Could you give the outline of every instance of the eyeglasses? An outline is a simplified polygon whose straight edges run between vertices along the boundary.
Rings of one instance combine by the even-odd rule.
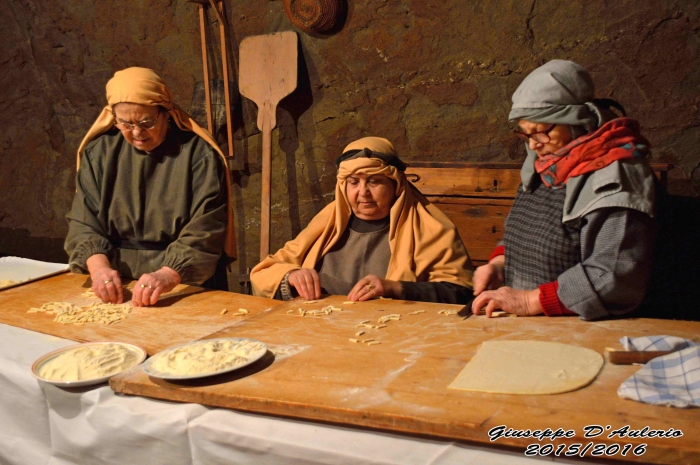
[[[122,122],[116,122],[115,125],[117,127],[121,130],[126,132],[130,132],[137,126],[142,130],[148,130],[154,128],[158,121],[161,112],[159,112],[157,117],[153,120],[145,119],[136,123]]]
[[[531,138],[537,142],[544,144],[548,143],[551,139],[549,134],[558,124],[554,124],[547,129],[546,130],[533,133],[526,133],[519,129],[518,128],[514,129],[514,132],[518,137],[527,142]]]

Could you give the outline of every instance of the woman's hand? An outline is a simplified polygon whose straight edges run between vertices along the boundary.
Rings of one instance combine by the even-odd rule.
[[[485,291],[475,298],[472,304],[472,313],[477,315],[484,309],[487,317],[491,317],[492,313],[496,310],[500,310],[522,316],[530,316],[544,313],[539,300],[540,289],[527,291],[521,290],[516,290],[509,287],[502,287],[496,290]]]
[[[118,272],[111,268],[108,257],[103,254],[95,254],[88,258],[86,262],[92,283],[92,289],[96,296],[106,303],[122,304],[123,300],[123,293],[121,280]]]
[[[143,274],[139,279],[133,290],[132,303],[135,307],[154,305],[156,304],[161,294],[168,292],[181,282],[181,275],[171,268],[165,266],[156,272]]]
[[[504,254],[499,256],[495,257],[487,264],[479,267],[475,270],[473,278],[474,287],[473,294],[477,296],[486,290],[494,290],[499,288],[504,285],[504,270],[505,258]]]
[[[316,270],[303,268],[292,272],[288,276],[288,283],[295,288],[299,295],[306,300],[314,300],[320,298],[321,294],[321,287],[320,278]]]
[[[401,282],[382,279],[375,275],[368,275],[358,281],[348,295],[349,300],[356,301],[365,301],[377,297],[382,297],[395,298],[401,295]]]

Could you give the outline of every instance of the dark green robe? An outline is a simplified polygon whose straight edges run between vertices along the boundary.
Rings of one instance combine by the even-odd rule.
[[[77,176],[77,190],[71,210],[67,215],[69,230],[65,243],[71,272],[87,272],[86,259],[95,254],[107,254],[113,267],[124,277],[138,279],[142,274],[156,271],[165,265],[180,273],[183,283],[200,284],[213,275],[223,249],[227,219],[225,171],[220,155],[205,141],[195,134],[171,127],[164,142],[151,153],[140,151],[127,142],[118,130],[112,130],[98,137],[86,147]]]

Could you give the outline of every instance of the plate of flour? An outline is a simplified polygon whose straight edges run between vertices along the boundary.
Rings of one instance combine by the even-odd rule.
[[[38,380],[61,387],[78,387],[99,384],[107,381],[113,376],[137,365],[147,358],[147,354],[145,350],[135,345],[117,342],[91,342],[66,347],[47,353],[36,360],[31,367],[32,373]]]
[[[196,341],[171,347],[152,356],[143,366],[144,371],[151,377],[167,380],[184,380],[200,378],[226,373],[248,366],[262,358],[267,351],[267,346],[263,343],[254,339],[242,338],[216,338]]]

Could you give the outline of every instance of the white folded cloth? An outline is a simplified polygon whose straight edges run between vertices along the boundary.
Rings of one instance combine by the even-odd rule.
[[[669,406],[681,408],[692,407],[700,407],[700,346],[691,340],[670,336],[649,336],[634,338],[624,337],[619,340],[626,350],[648,351],[671,350],[676,350],[676,352],[653,359],[632,376],[623,382],[616,392],[622,398],[629,399],[651,404]]]

